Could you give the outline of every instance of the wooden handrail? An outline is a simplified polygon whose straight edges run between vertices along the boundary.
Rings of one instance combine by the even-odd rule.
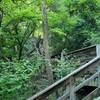
[[[47,88],[41,92],[40,92],[33,96],[27,99],[28,100],[44,100],[44,98],[45,98],[52,93],[57,90],[57,89],[65,84],[69,83],[70,78],[73,77],[77,76],[77,75],[83,71],[85,71],[87,69],[95,67],[100,64],[100,57],[97,57],[95,58],[81,67],[77,69],[68,75],[54,83],[54,84],[51,85]]]
[[[66,55],[70,55],[82,52],[89,51],[93,51],[94,50],[95,52],[96,48],[96,45],[91,45],[93,46],[86,47],[76,50],[66,53]],[[57,54],[50,57],[53,58],[56,56],[56,57],[60,55],[62,53]]]
[[[94,46],[91,46],[80,49],[73,51],[72,51],[66,54],[68,55],[77,53],[82,52],[84,52],[90,50],[96,49],[96,45],[92,45]]]

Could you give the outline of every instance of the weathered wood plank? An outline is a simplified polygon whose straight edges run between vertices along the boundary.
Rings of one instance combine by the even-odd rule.
[[[66,55],[71,55],[83,52],[86,53],[88,52],[89,54],[92,50],[92,53],[94,51],[95,53],[96,49],[96,45],[92,45],[94,46],[91,46],[83,48],[73,51],[70,52],[64,55],[68,56]],[[54,58],[56,56],[57,57],[61,55],[61,52],[60,52],[56,54],[51,57],[52,58]]]
[[[96,45],[88,47],[87,47],[73,51],[68,53],[67,55],[73,54],[81,52],[91,51],[95,51],[96,49]]]
[[[75,80],[73,76],[71,77],[70,78],[70,100],[76,100],[75,91],[74,93],[75,85]]]
[[[57,100],[67,100],[68,96],[69,98],[69,93],[71,92],[67,91],[64,95],[58,98]]]
[[[96,54],[99,58],[100,56],[100,44],[96,45]]]
[[[98,77],[99,73],[98,71],[97,73],[96,73],[89,78],[87,79],[83,82],[77,86],[76,86],[74,91],[76,92],[77,91],[82,88],[82,87],[86,85],[91,81],[97,77]]]
[[[100,65],[98,68],[99,75],[98,73],[98,79],[97,82],[98,80],[97,84],[100,89]]]
[[[94,70],[98,65],[99,67],[100,61],[100,57],[95,57],[95,58],[87,63],[76,70],[75,71],[74,73],[73,71],[74,75],[74,76],[78,76],[83,75],[84,72],[91,70],[91,71]]]

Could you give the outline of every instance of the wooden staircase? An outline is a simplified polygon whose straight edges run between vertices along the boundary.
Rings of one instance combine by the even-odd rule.
[[[38,93],[27,99],[28,100],[93,100],[93,98],[100,96],[100,45],[95,45],[97,46],[93,46],[85,48],[71,52],[65,55],[67,56],[72,55],[76,55],[74,56],[80,57],[82,64],[81,62],[81,67],[80,67],[68,75],[61,79],[56,82],[45,89],[39,93]],[[85,59],[82,58],[87,58],[87,60]],[[87,57],[84,57],[85,56]]]

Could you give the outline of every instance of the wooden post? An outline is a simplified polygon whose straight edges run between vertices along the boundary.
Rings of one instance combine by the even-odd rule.
[[[97,44],[96,47],[96,53],[97,57],[100,57],[100,44]]]
[[[96,53],[97,57],[100,57],[100,44],[97,44],[96,47]],[[100,67],[99,65],[97,69],[99,73],[97,83],[97,84],[100,89]]]
[[[100,67],[99,65],[98,70],[99,73],[97,83],[99,89],[100,87]]]
[[[74,85],[75,82],[74,77],[71,77],[70,80],[70,100],[76,100],[74,89],[75,89],[75,83]]]

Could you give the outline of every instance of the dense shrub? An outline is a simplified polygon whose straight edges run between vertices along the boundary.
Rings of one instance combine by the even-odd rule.
[[[8,62],[0,61],[0,100],[16,100],[13,98],[17,98],[15,99],[18,100],[25,99],[28,94],[30,94],[30,95],[36,90],[32,88],[36,88],[34,83],[32,83],[32,80],[30,78],[34,76],[34,78],[37,74],[38,76],[39,71],[39,67],[40,67],[42,63],[42,59],[36,59],[36,56],[35,59],[34,58],[33,63],[30,61],[25,59],[20,61],[15,60],[12,62]]]
[[[67,58],[66,58],[62,56],[61,59],[56,59],[57,63],[52,66],[54,66],[53,70],[54,74],[54,78],[59,79],[67,75],[78,67],[79,67],[80,63],[80,60],[78,58],[74,57],[70,58],[71,59]]]

